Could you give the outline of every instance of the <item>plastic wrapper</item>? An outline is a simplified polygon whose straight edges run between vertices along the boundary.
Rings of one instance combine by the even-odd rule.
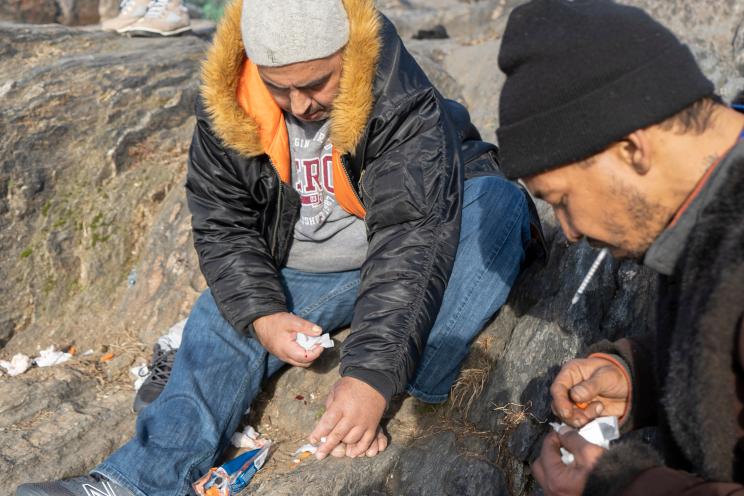
[[[253,477],[263,466],[268,456],[271,445],[271,441],[267,441],[262,448],[248,451],[219,467],[211,468],[208,473],[193,484],[193,488],[198,496],[232,496],[236,495],[245,488]]]

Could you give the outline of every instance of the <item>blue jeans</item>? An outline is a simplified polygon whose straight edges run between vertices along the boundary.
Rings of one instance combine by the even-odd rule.
[[[208,289],[200,296],[190,314],[168,384],[157,400],[139,413],[135,437],[94,470],[127,487],[139,496],[182,496],[190,492],[190,484],[210,468],[227,445],[242,416],[260,390],[263,381],[285,365],[264,349],[258,341],[235,331],[219,312],[211,293]],[[438,403],[445,401],[473,339],[506,300],[524,258],[523,246],[530,236],[526,198],[516,186],[498,177],[489,176],[466,180],[460,241],[453,269],[436,322],[431,330],[415,376],[407,388],[409,393],[426,402]],[[339,273],[307,273],[285,268],[282,275],[290,311],[329,330],[341,328],[350,323],[360,277],[359,270]]]

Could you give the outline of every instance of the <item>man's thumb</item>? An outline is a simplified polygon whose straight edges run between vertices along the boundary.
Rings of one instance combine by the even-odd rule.
[[[314,323],[292,314],[292,330],[296,332],[300,332],[304,334],[313,336],[317,336],[321,335],[323,331],[319,326]]]
[[[571,388],[570,393],[571,400],[575,402],[589,403],[596,397],[599,389],[594,378],[587,380],[580,383]]]

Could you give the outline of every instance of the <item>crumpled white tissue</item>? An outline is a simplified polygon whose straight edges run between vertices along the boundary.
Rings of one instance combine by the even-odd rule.
[[[257,449],[263,447],[267,443],[265,439],[259,437],[259,433],[251,426],[246,426],[242,432],[237,432],[232,435],[231,440],[232,445],[238,448],[253,449]]]
[[[142,385],[146,379],[149,373],[149,369],[146,364],[142,363],[142,364],[134,366],[130,368],[130,374],[134,375],[136,379],[135,378],[134,387],[135,391],[139,390]]]
[[[14,355],[10,361],[0,360],[0,367],[6,369],[7,374],[11,376],[16,376],[21,374],[25,372],[31,365],[31,361],[29,357],[23,354],[19,353]]]
[[[333,341],[328,333],[323,334],[319,336],[309,336],[302,333],[298,333],[296,340],[299,345],[306,350],[309,351],[317,344],[321,345],[324,348],[330,348],[334,347]]]
[[[48,348],[40,351],[40,356],[33,360],[38,367],[44,367],[57,365],[68,361],[72,356],[71,354],[56,350],[54,344]]]
[[[615,416],[608,416],[604,417],[599,417],[583,426],[578,432],[586,441],[599,446],[605,449],[609,449],[610,442],[619,438],[620,436],[618,425],[618,418]],[[574,462],[574,455],[565,449],[561,447],[561,459],[564,464],[568,465]],[[566,424],[550,423],[551,427],[558,433],[562,427],[566,426]]]

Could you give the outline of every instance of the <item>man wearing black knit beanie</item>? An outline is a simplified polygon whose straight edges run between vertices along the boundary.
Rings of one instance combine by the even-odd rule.
[[[613,256],[635,258],[661,274],[657,335],[653,340],[631,338],[593,344],[588,355],[565,364],[551,386],[552,408],[559,419],[577,429],[598,416],[618,416],[623,433],[647,426],[658,426],[659,440],[653,448],[632,436],[606,450],[586,442],[573,428],[546,436],[539,458],[532,465],[533,473],[547,495],[705,495],[744,494],[744,156],[744,115],[723,104],[699,69],[689,49],[643,11],[606,0],[534,0],[512,11],[503,39],[498,63],[507,77],[501,97],[499,139],[504,172],[512,179],[521,178],[534,195],[550,203],[569,242],[587,238],[593,246],[609,248]],[[561,460],[560,447],[574,454],[574,461],[566,465]]]

